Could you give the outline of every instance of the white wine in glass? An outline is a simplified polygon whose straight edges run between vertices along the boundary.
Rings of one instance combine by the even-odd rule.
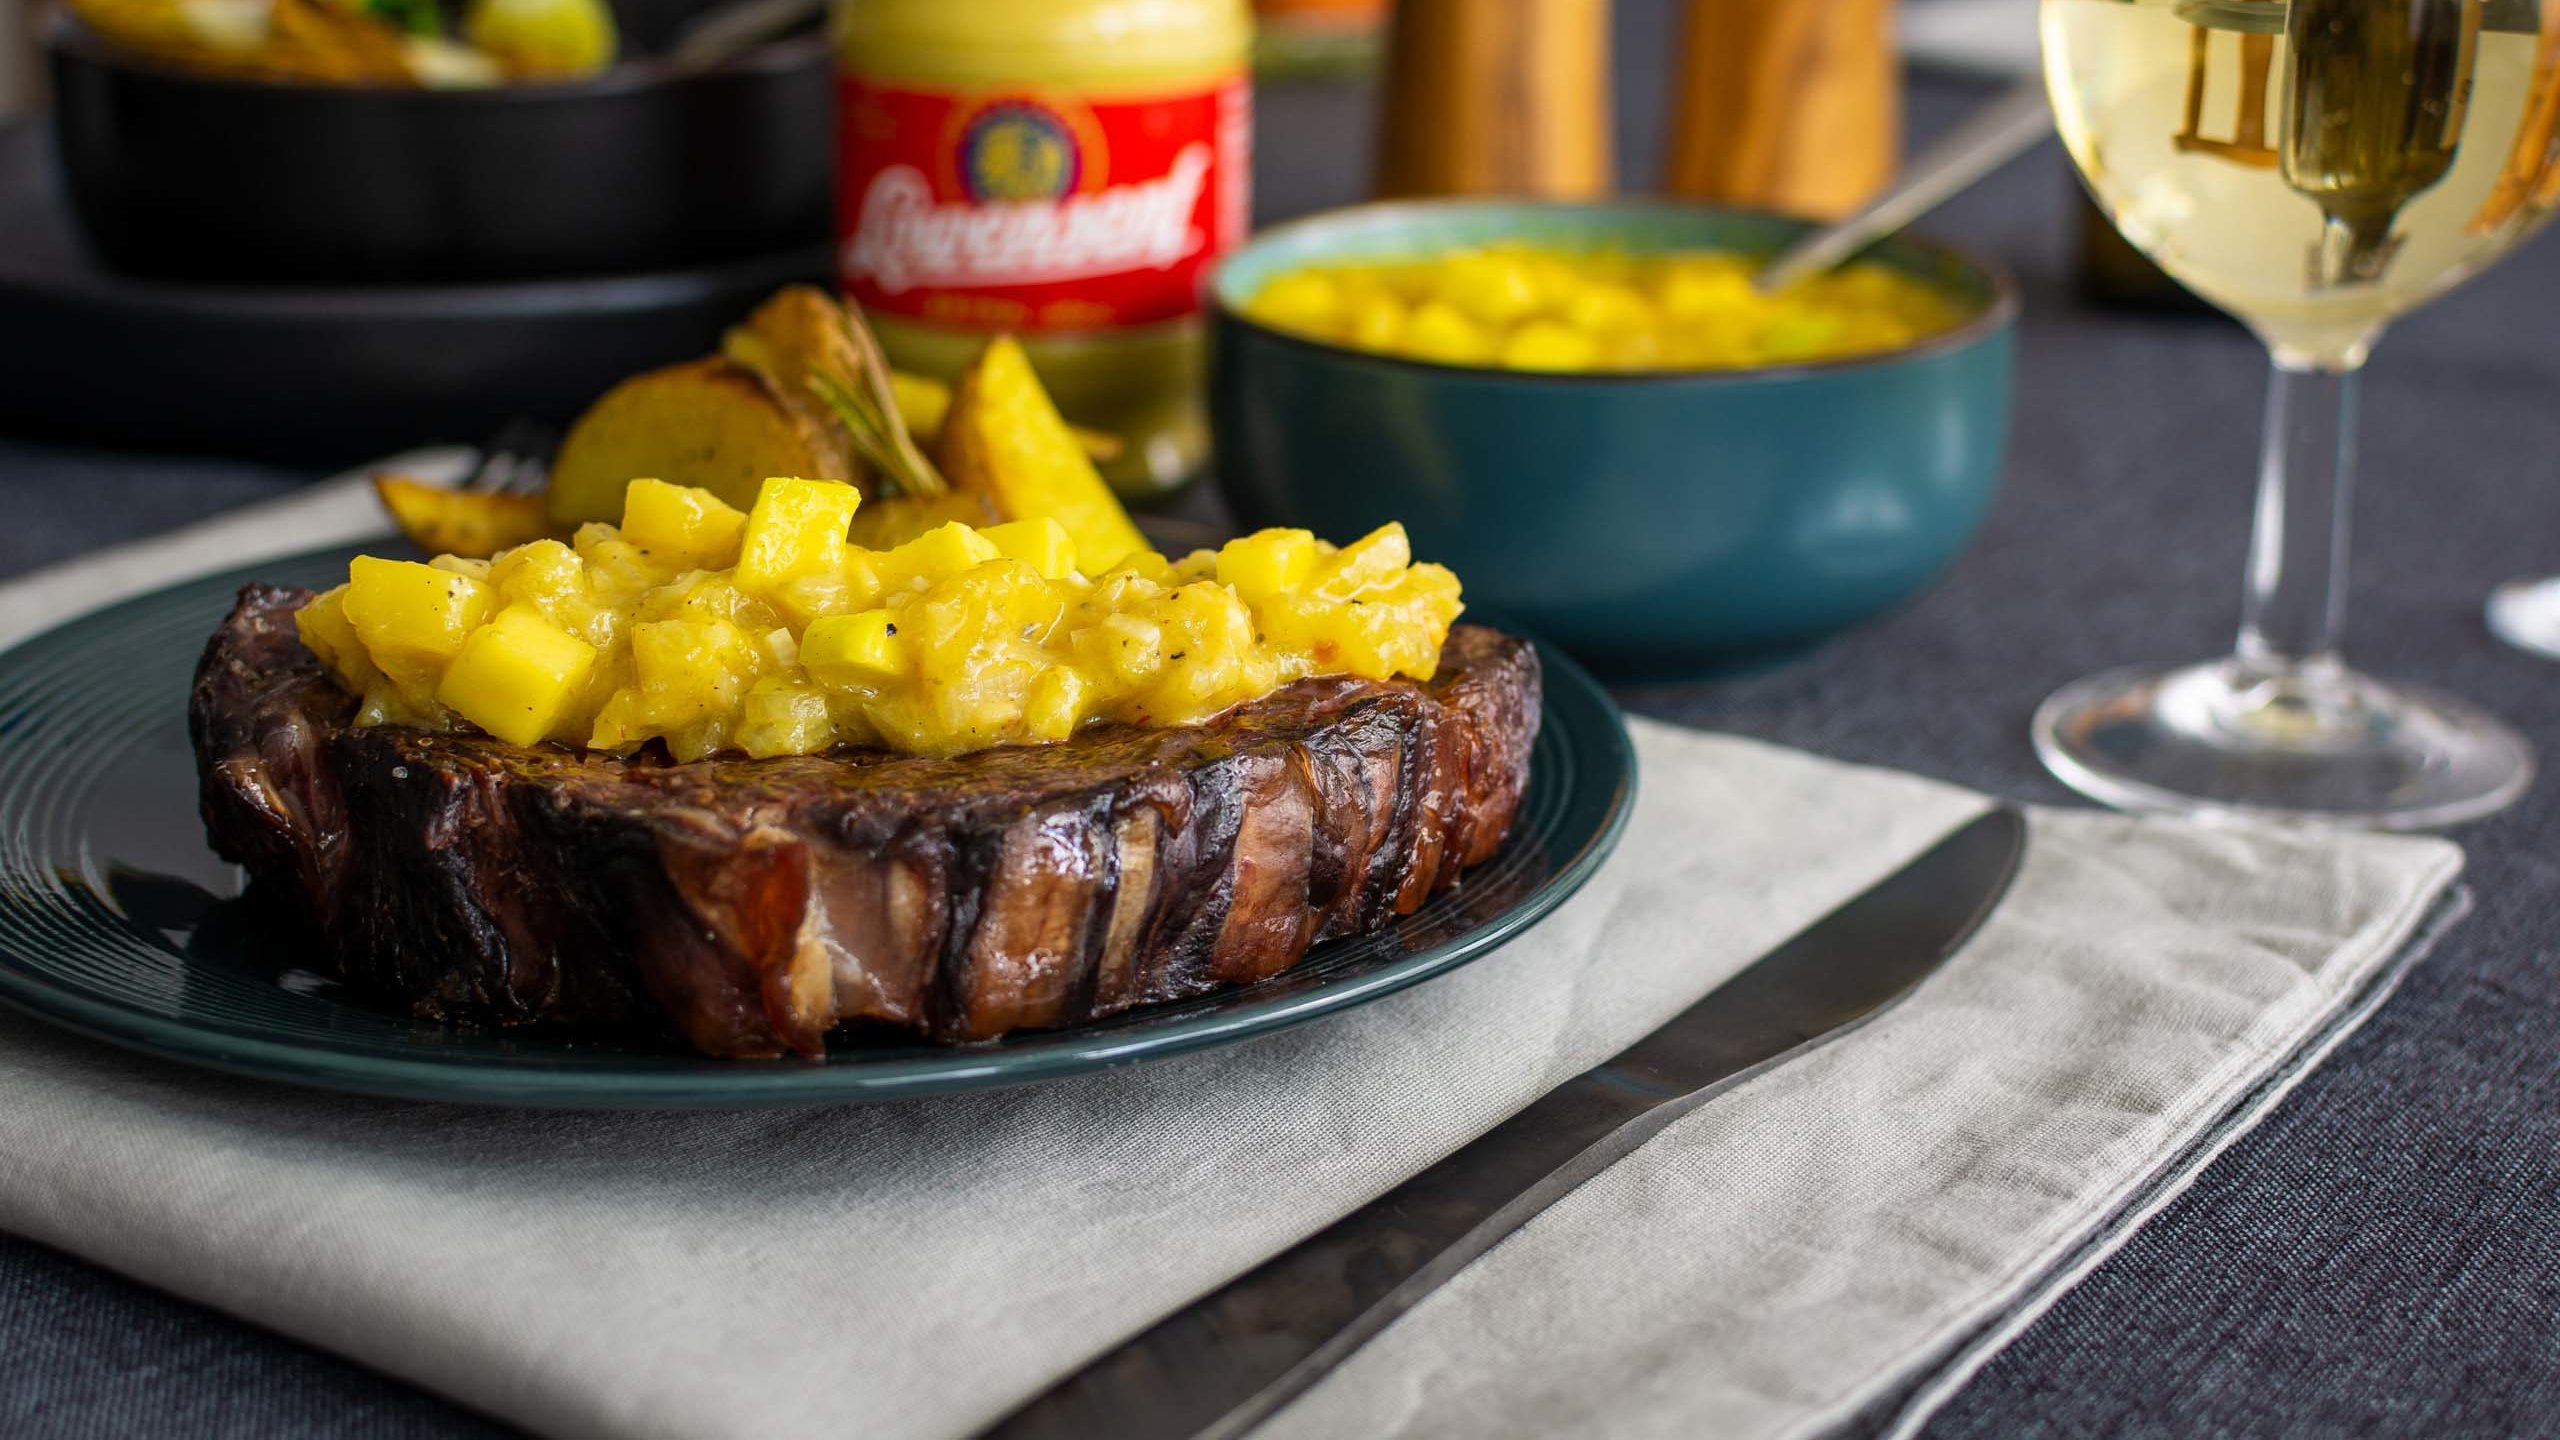
[[[2477,817],[2512,801],[2532,778],[2532,754],[2516,733],[2461,701],[2363,678],[2338,658],[2353,464],[2355,376],[2387,323],[2509,250],[2552,212],[2560,127],[2560,0],[2042,0],[2044,63],[2061,133],[2089,188],[2125,237],[2178,280],[2244,322],[2269,347],[2273,368],[2240,636],[2233,656],[2197,665],[2113,671],[2051,696],[2035,717],[2038,752],[2064,781],[2106,803],[2195,814],[2421,828]]]

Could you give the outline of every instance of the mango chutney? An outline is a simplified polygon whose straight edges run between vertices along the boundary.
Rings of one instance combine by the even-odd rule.
[[[1273,277],[1242,304],[1244,315],[1272,328],[1370,351],[1447,364],[1568,372],[1746,368],[1844,358],[1898,349],[1964,322],[1975,307],[1889,265],[1862,261],[1763,296],[1752,287],[1757,259],[1726,251],[1693,250],[1640,254],[1611,250],[1566,250],[1505,243],[1414,257],[1310,266]]]
[[[620,526],[588,523],[568,542],[542,538],[485,560],[355,558],[348,581],[311,600],[296,617],[303,641],[362,706],[357,722],[477,729],[505,741],[627,753],[657,739],[680,761],[734,749],[755,757],[818,753],[846,743],[935,756],[1066,739],[1088,724],[1189,725],[1309,675],[1430,678],[1461,603],[1459,581],[1441,566],[1413,562],[1405,531],[1393,523],[1339,549],[1302,530],[1266,530],[1175,561],[1151,551],[1082,556],[1064,527],[1048,517],[979,528],[949,523],[887,551],[847,542],[859,492],[840,483],[777,477],[743,514],[708,492],[645,479],[630,483]]]

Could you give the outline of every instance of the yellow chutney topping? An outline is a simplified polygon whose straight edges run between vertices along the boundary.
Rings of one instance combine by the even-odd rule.
[[[1175,561],[1150,551],[1082,556],[1064,528],[1047,518],[977,528],[949,523],[887,551],[847,542],[859,494],[847,484],[777,477],[744,514],[705,491],[644,479],[630,483],[621,525],[585,524],[571,543],[540,539],[485,560],[356,558],[347,582],[313,599],[297,616],[301,637],[345,689],[363,698],[359,722],[478,729],[503,740],[625,753],[657,738],[681,761],[736,750],[758,758],[866,744],[931,756],[1065,739],[1087,724],[1189,725],[1306,675],[1430,678],[1461,601],[1458,580],[1441,565],[1413,563],[1405,531],[1391,524],[1339,549],[1299,530],[1268,530]]]
[[[1272,327],[1362,349],[1444,363],[1548,371],[1742,368],[1843,358],[1897,349],[1961,323],[1976,307],[1901,270],[1862,261],[1764,296],[1752,287],[1757,261],[1737,253],[1698,250],[1649,254],[1546,249],[1506,243],[1430,256],[1309,267],[1275,276],[1245,302],[1244,314]]]

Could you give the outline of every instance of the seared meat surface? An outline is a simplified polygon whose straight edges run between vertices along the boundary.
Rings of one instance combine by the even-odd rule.
[[[1538,661],[1526,644],[1482,627],[1457,627],[1433,683],[1303,680],[1198,728],[1097,730],[1058,746],[997,749],[946,761],[876,752],[674,764],[652,748],[628,759],[351,722],[355,705],[300,644],[291,618],[308,591],[251,585],[206,649],[190,703],[205,822],[215,850],[245,867],[255,886],[293,896],[348,979],[430,1018],[672,1031],[711,1055],[819,1054],[838,1023],[874,1019],[952,1043],[1069,1024],[1274,975],[1322,939],[1370,931],[1411,910],[1497,849],[1521,797],[1539,713]]]

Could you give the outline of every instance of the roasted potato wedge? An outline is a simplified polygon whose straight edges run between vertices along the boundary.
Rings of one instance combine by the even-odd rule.
[[[753,504],[764,477],[778,476],[855,481],[861,471],[841,437],[796,406],[784,403],[767,377],[716,355],[646,373],[614,386],[572,426],[553,464],[547,506],[550,519],[562,525],[619,518],[629,481],[644,477],[704,488],[742,509]]]
[[[847,333],[847,317],[840,302],[812,286],[793,285],[776,292],[723,337],[723,354],[764,373],[794,405],[807,401],[806,381],[812,373],[824,372],[848,380],[860,366],[860,358]]]
[[[951,386],[931,377],[903,372],[892,372],[891,381],[898,412],[918,443],[930,446],[937,441],[952,399]],[[1125,442],[1118,436],[1082,427],[1069,427],[1090,460],[1104,465],[1124,454]]]
[[[376,494],[404,535],[426,553],[482,558],[553,532],[541,496],[478,491],[463,491],[384,473],[374,478]]]
[[[939,466],[957,491],[989,496],[1003,519],[1054,518],[1070,532],[1083,568],[1096,575],[1148,546],[1116,496],[1107,486],[1042,387],[1021,347],[1009,336],[997,336],[958,379],[937,445]]]
[[[879,483],[865,488],[880,493],[930,497],[942,495],[949,487],[898,416],[888,364],[855,314],[833,296],[808,285],[783,288],[723,337],[723,355],[765,377],[784,401],[844,441]]]

